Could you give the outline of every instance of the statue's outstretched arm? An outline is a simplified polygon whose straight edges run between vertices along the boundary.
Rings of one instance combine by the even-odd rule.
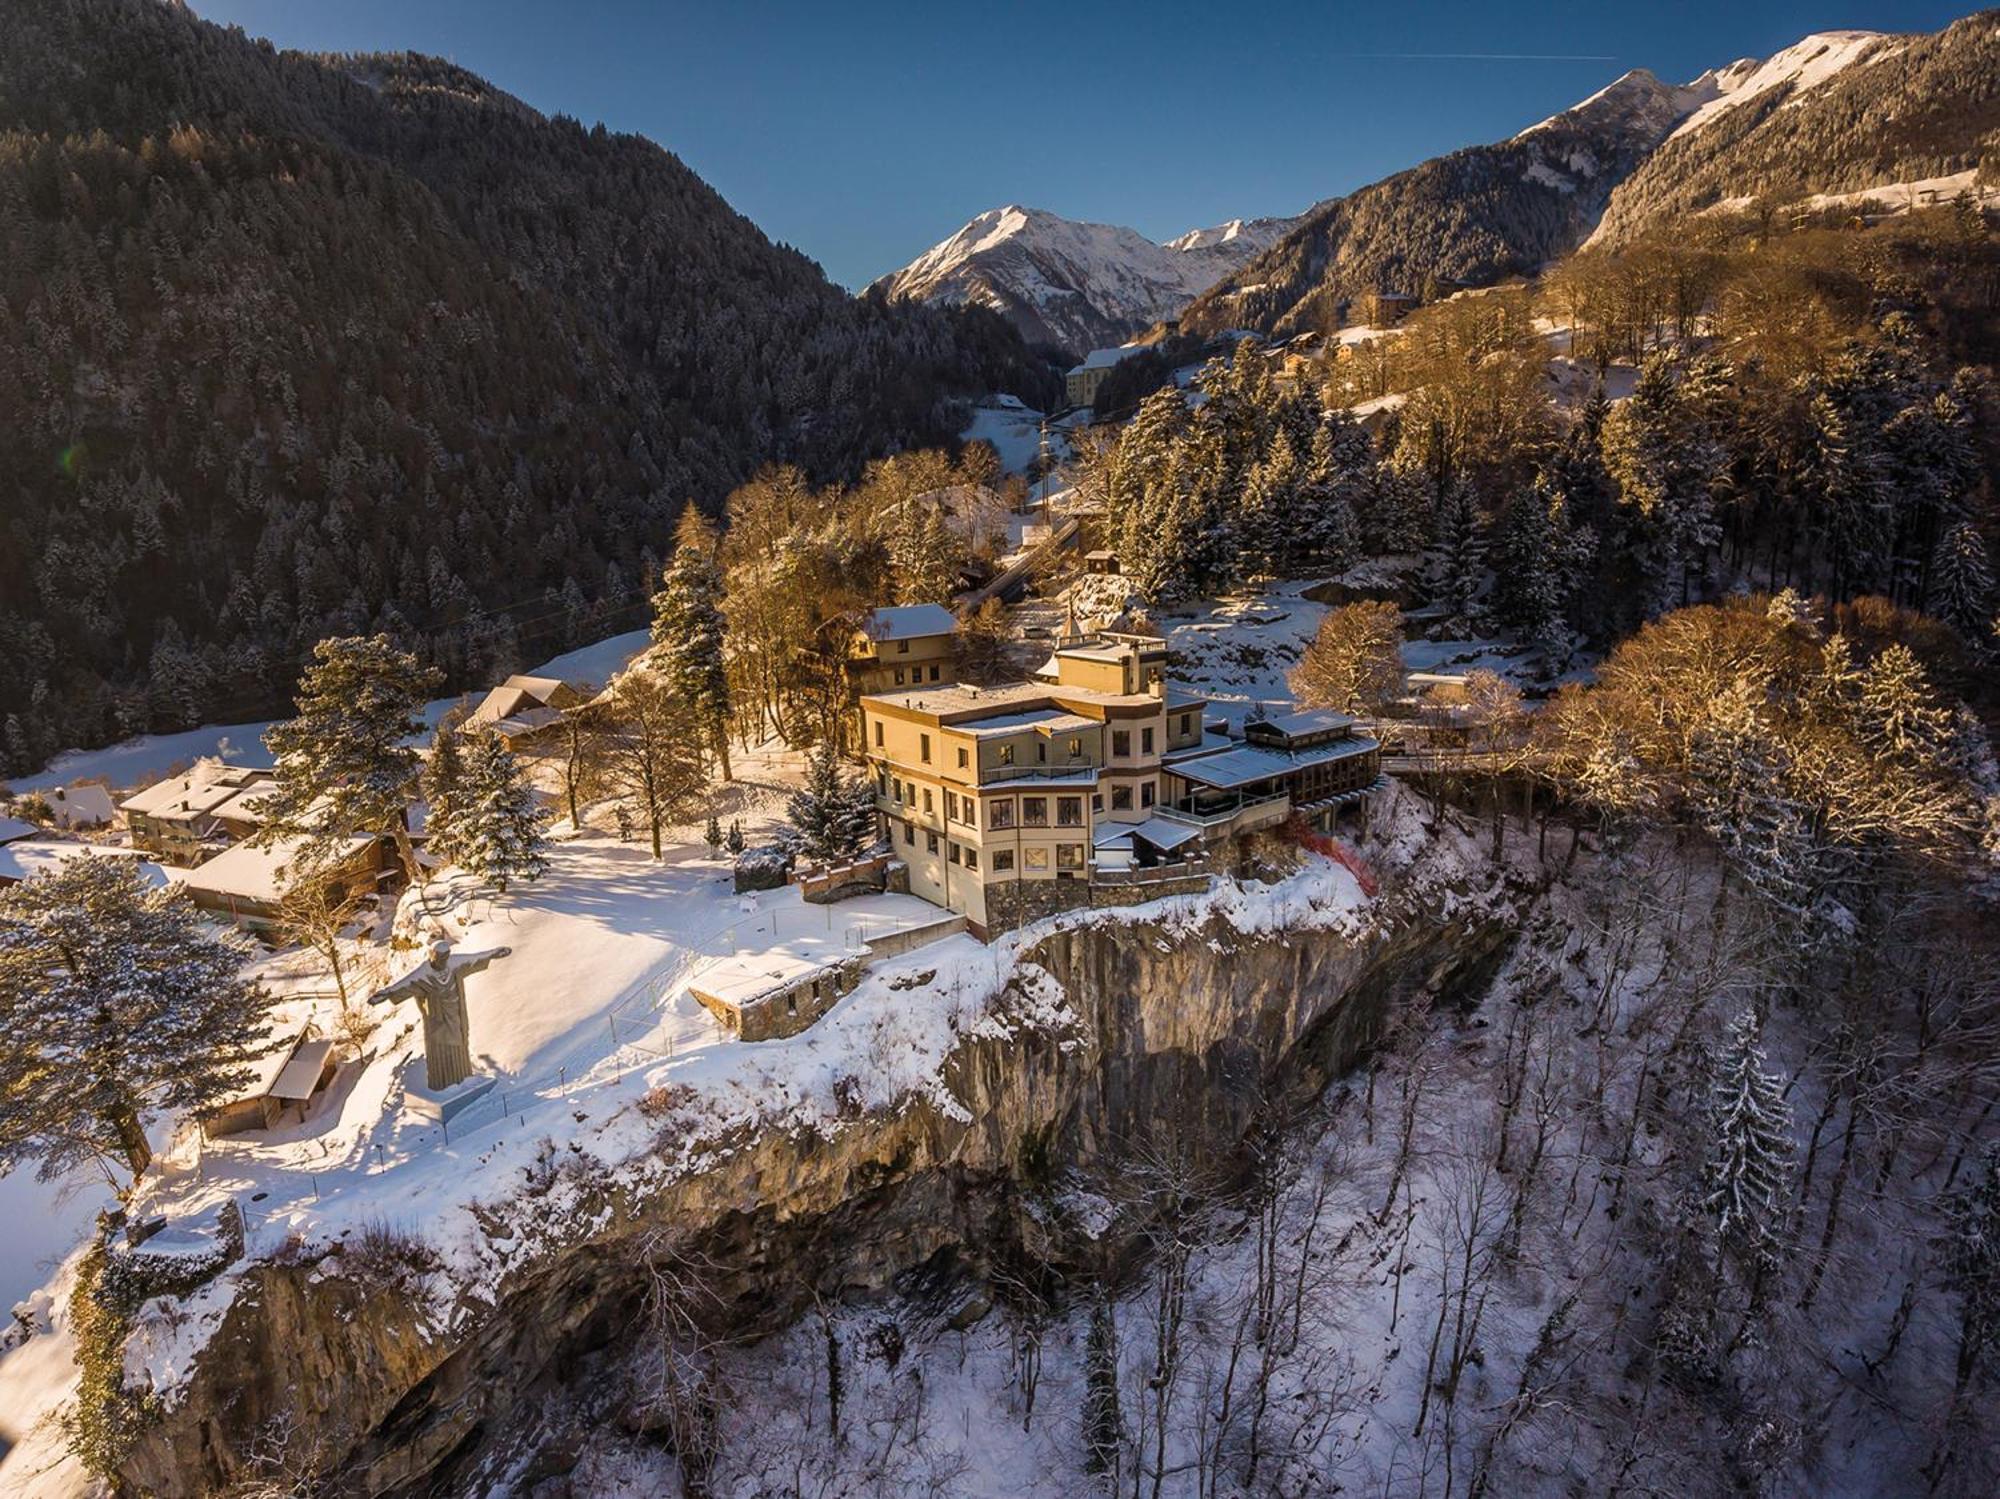
[[[450,969],[453,974],[461,977],[481,971],[494,961],[511,955],[512,947],[504,946],[495,949],[460,955],[455,953],[450,961]]]

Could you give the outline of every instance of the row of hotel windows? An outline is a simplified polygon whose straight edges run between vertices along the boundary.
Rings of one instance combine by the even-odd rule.
[[[932,788],[920,787],[883,773],[877,787],[899,804],[916,807],[920,789],[923,811],[929,815],[935,808]],[[977,799],[951,790],[944,791],[945,819],[977,826]],[[1019,798],[1020,827],[1049,827],[1049,796],[1023,796]],[[1016,826],[1015,797],[991,798],[988,803],[988,829],[1001,830]],[[1082,796],[1056,796],[1055,801],[1056,826],[1084,826]],[[1113,811],[1132,810],[1135,790],[1131,784],[1113,784],[1110,789],[1110,804]],[[1138,785],[1138,807],[1149,808],[1155,805],[1155,786],[1150,780]],[[1102,810],[1102,799],[1093,797],[1093,810]]]
[[[922,684],[926,680],[924,667],[920,665],[907,668],[907,685]],[[906,685],[906,669],[899,666],[894,669],[894,685]],[[940,682],[940,666],[933,664],[928,669],[928,681],[934,683]]]
[[[1015,764],[1015,745],[1003,742],[997,748],[998,763],[1004,766]],[[919,758],[922,763],[932,763],[931,736],[927,733],[919,733]],[[1083,740],[1079,737],[1070,737],[1066,746],[1068,756],[1072,761],[1084,759]],[[967,747],[959,746],[956,750],[956,764],[959,769],[969,769],[969,753]],[[874,725],[874,746],[879,749],[884,746],[884,725],[878,718]],[[1047,741],[1038,739],[1035,746],[1037,763],[1047,763]],[[1152,730],[1148,728],[1145,732],[1147,750],[1151,750]]]
[[[1080,843],[1060,843],[1054,847],[1054,868],[1060,871],[1082,870],[1086,865],[1085,846]],[[1051,866],[1050,849],[1044,845],[1028,845],[1019,851],[1022,868],[1031,873],[1048,871]],[[980,869],[980,852],[976,847],[947,840],[949,861],[975,872]],[[997,874],[1017,872],[1016,849],[998,849],[990,851],[991,871]],[[941,840],[937,832],[925,831],[927,851],[935,856],[939,851]],[[903,825],[903,842],[913,846],[916,841],[916,825],[905,821]]]

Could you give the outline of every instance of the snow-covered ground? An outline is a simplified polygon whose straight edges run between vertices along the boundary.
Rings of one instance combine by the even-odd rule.
[[[7,780],[4,785],[17,793],[45,790],[77,781],[101,779],[120,791],[146,785],[200,759],[211,758],[234,764],[270,764],[262,739],[273,720],[208,726],[177,733],[140,735],[116,745],[93,750],[69,750],[53,758],[41,772]],[[563,677],[601,685],[631,660],[648,643],[646,630],[624,633],[559,656],[530,669],[527,674]],[[456,695],[429,702],[422,713],[426,725],[435,725],[462,697]]]

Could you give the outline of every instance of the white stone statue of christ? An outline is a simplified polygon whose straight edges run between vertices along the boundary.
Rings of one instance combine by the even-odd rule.
[[[440,939],[430,943],[427,962],[370,997],[370,1004],[395,1003],[406,997],[415,997],[423,1019],[427,1086],[434,1091],[447,1089],[465,1080],[473,1072],[469,1046],[469,1024],[464,987],[465,977],[512,953],[509,946],[481,952],[454,954],[450,942]]]

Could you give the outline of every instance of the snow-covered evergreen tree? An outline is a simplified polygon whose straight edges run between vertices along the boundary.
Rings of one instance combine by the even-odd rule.
[[[1496,557],[1494,603],[1499,622],[1544,647],[1558,669],[1569,660],[1578,638],[1569,615],[1570,603],[1581,587],[1584,571],[1594,550],[1594,536],[1572,524],[1565,497],[1544,480],[1517,497],[1509,508],[1499,533]]]
[[[716,816],[712,813],[708,818],[704,831],[704,841],[710,851],[710,857],[719,856],[725,840],[725,835]]]
[[[1730,1023],[1711,1075],[1709,1103],[1710,1149],[1704,1172],[1705,1206],[1725,1247],[1753,1266],[1772,1264],[1783,1244],[1791,1187],[1792,1159],[1791,1116],[1780,1078],[1765,1069],[1756,1016],[1747,1009]]]
[[[1985,544],[1974,524],[1963,520],[1946,531],[1932,554],[1927,603],[1928,611],[1951,627],[1977,649],[1987,644],[1993,616],[1994,578]]]
[[[431,854],[446,862],[456,861],[453,842],[457,820],[464,809],[466,781],[462,735],[457,725],[448,721],[439,726],[424,768],[421,785],[427,806],[425,829],[427,846]]]
[[[808,756],[805,785],[788,800],[788,820],[799,851],[811,863],[826,866],[850,863],[875,840],[876,828],[872,786],[864,779],[844,775],[833,743],[825,739]]]
[[[653,668],[681,699],[705,731],[725,781],[732,779],[727,738],[731,699],[726,660],[722,601],[725,583],[716,556],[717,541],[712,527],[692,504],[685,509],[676,532],[676,548],[664,573],[662,589],[654,595],[650,658]]]
[[[152,1110],[199,1109],[221,1101],[250,1080],[249,1063],[268,1050],[265,993],[240,975],[246,954],[213,933],[181,892],[150,890],[130,860],[77,858],[0,893],[0,1119],[0,1173],[27,1157],[39,1157],[41,1178],[52,1179],[84,1162],[122,1160],[136,1178],[152,1157],[142,1120]]]
[[[335,637],[320,641],[296,692],[297,716],[272,727],[264,737],[276,760],[275,786],[264,802],[268,821],[258,836],[268,842],[291,834],[304,838],[312,854],[323,854],[352,836],[391,836],[412,879],[416,873],[406,814],[420,787],[421,758],[409,742],[424,730],[420,712],[438,676],[380,633],[370,637]]]
[[[957,590],[960,568],[960,549],[938,506],[923,502],[906,508],[892,536],[891,554],[896,580],[897,601],[905,604],[947,602]]]
[[[511,882],[536,880],[546,867],[546,811],[540,806],[518,761],[499,736],[489,732],[472,736],[465,758],[463,791],[451,827],[450,854],[462,867],[504,894]]]
[[[1432,546],[1427,557],[1427,579],[1431,600],[1447,611],[1442,628],[1449,634],[1465,637],[1478,633],[1483,623],[1484,609],[1480,598],[1486,574],[1486,534],[1474,488],[1462,477],[1452,483],[1441,500],[1437,512]]]
[[[1817,882],[1817,851],[1807,811],[1786,782],[1791,760],[1780,737],[1762,718],[1756,685],[1747,677],[1739,677],[1710,704],[1706,718],[1690,734],[1689,763],[1695,812],[1703,828],[1715,839],[1731,869],[1783,911],[1797,914],[1809,909]]]
[[[1715,502],[1727,469],[1728,451],[1713,432],[1717,411],[1726,398],[1727,368],[1708,356],[1685,359],[1671,352],[1650,356],[1641,369],[1632,396],[1605,416],[1601,444],[1605,465],[1618,489],[1620,499],[1635,519],[1640,545],[1639,561],[1651,587],[1656,608],[1690,601],[1693,582],[1721,537]]]

